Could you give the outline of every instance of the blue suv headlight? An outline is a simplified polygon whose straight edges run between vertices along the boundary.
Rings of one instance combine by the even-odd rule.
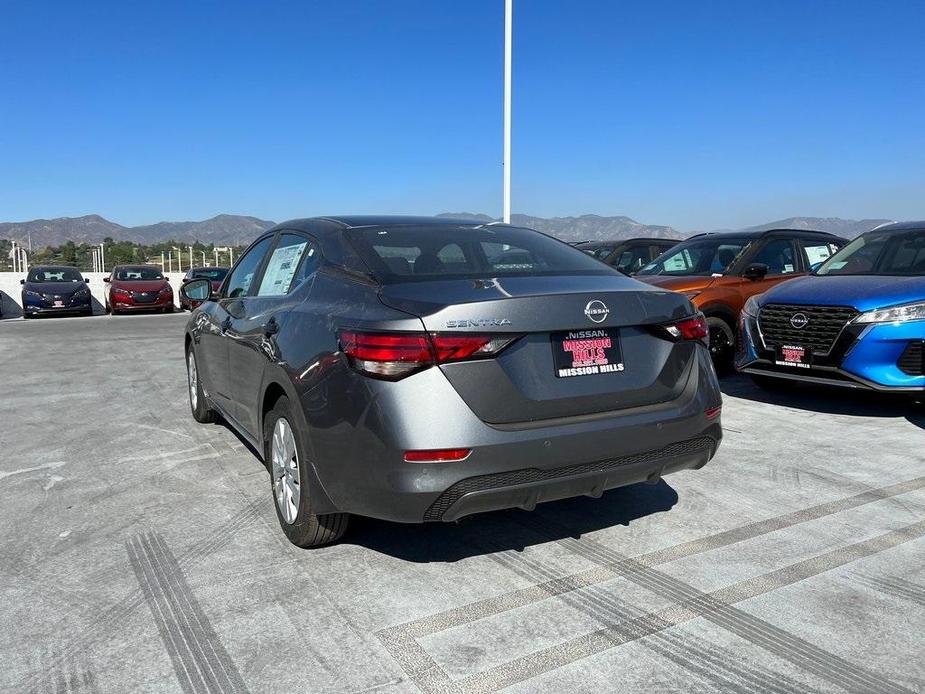
[[[874,310],[863,313],[855,319],[855,322],[864,324],[875,323],[883,323],[906,322],[920,320],[925,320],[925,302],[912,303]]]
[[[759,305],[757,299],[758,295],[752,295],[746,302],[743,308],[743,313],[748,316],[752,318],[757,318],[759,310]]]

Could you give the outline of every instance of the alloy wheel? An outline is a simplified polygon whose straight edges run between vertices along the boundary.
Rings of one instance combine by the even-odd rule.
[[[291,524],[295,522],[298,512],[301,494],[298,454],[291,424],[284,418],[280,417],[276,422],[271,442],[272,482],[273,491],[280,514],[287,524]]]
[[[190,349],[188,353],[188,381],[190,402],[193,410],[196,410],[198,403],[198,372],[195,357],[192,349]]]

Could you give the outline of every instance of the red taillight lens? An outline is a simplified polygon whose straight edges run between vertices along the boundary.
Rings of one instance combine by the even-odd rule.
[[[699,313],[694,316],[682,320],[678,322],[661,326],[670,336],[676,340],[698,340],[705,343],[708,341],[709,331],[706,318],[703,314]]]
[[[432,334],[431,339],[435,351],[437,362],[442,363],[495,355],[516,339],[516,337],[508,336],[476,335],[460,335]]]
[[[517,339],[517,336],[503,335],[451,335],[416,333],[380,333],[349,331],[342,331],[339,335],[342,350],[355,368],[370,375],[384,378],[397,379],[429,366],[456,361],[494,356]]]
[[[722,406],[718,406],[705,410],[706,419],[711,420],[715,419],[720,416],[722,410]]]
[[[407,462],[448,462],[464,460],[471,453],[471,449],[467,448],[458,448],[456,449],[422,450],[413,450],[404,452],[404,460]]]
[[[350,360],[354,367],[369,374],[389,378],[397,378],[433,364],[433,358],[429,342],[425,334],[390,333],[376,333],[345,331],[340,333],[340,341],[343,352]]]

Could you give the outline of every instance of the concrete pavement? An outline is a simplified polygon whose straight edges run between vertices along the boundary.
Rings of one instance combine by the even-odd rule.
[[[407,526],[357,518],[341,545],[309,551],[290,546],[278,528],[264,467],[225,425],[197,425],[188,413],[182,347],[184,315],[0,320],[0,690],[11,692],[484,692],[505,689],[515,692],[925,692],[925,411],[900,401],[844,392],[767,395],[739,376],[724,379],[726,440],[708,467],[605,494],[601,500],[579,499],[468,519],[457,525]]]

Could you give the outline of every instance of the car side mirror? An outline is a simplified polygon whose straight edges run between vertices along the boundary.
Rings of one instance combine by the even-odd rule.
[[[214,296],[211,286],[211,282],[207,279],[196,279],[182,285],[179,290],[181,297],[187,301],[196,301],[200,302],[213,300]]]
[[[108,283],[111,281],[110,277],[104,277],[103,280],[104,283]]]
[[[21,285],[23,285],[27,282],[26,281],[25,279],[21,279],[21,282],[20,280]]]
[[[86,283],[89,283],[90,281],[90,279],[86,277],[82,277],[82,281]]]
[[[766,264],[760,263],[753,263],[746,267],[742,274],[743,277],[748,279],[755,280],[763,279],[769,273],[769,268]]]

